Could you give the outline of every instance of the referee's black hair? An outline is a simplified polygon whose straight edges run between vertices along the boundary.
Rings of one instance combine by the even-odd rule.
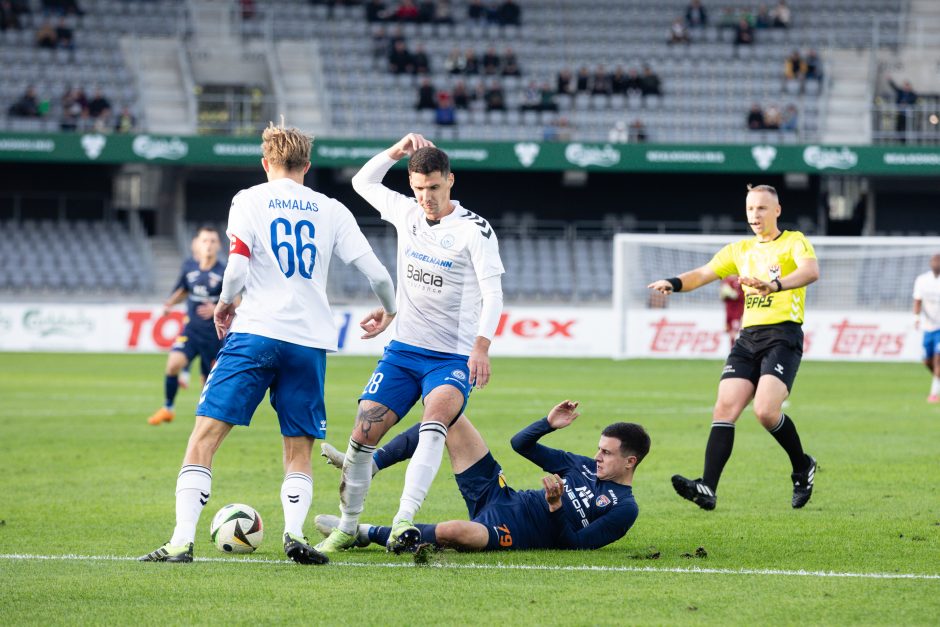
[[[642,461],[649,451],[651,442],[649,435],[641,425],[635,423],[617,422],[606,427],[602,432],[601,436],[616,438],[621,441],[620,450],[621,454],[625,457],[631,455],[637,456],[637,465]]]
[[[425,147],[417,150],[410,159],[408,165],[408,169],[409,173],[416,173],[428,175],[434,172],[440,172],[442,176],[446,178],[450,172],[450,165],[448,156],[445,152],[435,147]]]

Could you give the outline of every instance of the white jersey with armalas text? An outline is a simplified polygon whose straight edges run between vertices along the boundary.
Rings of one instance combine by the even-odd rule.
[[[370,252],[371,248],[349,210],[342,203],[285,178],[242,190],[233,198],[226,232],[231,241],[231,254],[246,254],[249,258],[245,290],[230,331],[249,333],[311,347],[336,351],[338,337],[326,290],[329,265],[334,252],[346,264]]]
[[[495,232],[486,220],[452,200],[455,210],[434,225],[430,225],[417,201],[387,188],[380,182],[395,162],[383,153],[368,162],[353,181],[356,189],[380,214],[382,218],[395,226],[398,234],[397,300],[398,308],[393,339],[425,349],[468,356],[478,334],[482,299],[480,281],[504,273]]]
[[[935,276],[931,270],[918,276],[914,282],[913,299],[922,301],[921,318],[921,331],[928,332],[940,330],[940,276]]]

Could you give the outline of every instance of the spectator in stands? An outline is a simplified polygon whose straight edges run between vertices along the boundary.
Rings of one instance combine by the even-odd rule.
[[[4,31],[11,29],[20,30],[22,26],[19,18],[20,14],[10,0],[2,0],[0,3],[0,31]]]
[[[254,0],[239,0],[239,3],[241,12],[241,16],[243,20],[252,20],[256,15],[256,8]]]
[[[758,103],[753,103],[747,117],[747,126],[749,130],[755,131],[764,130],[764,114],[762,108]]]
[[[798,112],[797,108],[794,104],[790,103],[785,108],[780,126],[780,130],[783,132],[797,132],[798,128]]]
[[[388,38],[388,43],[389,47],[387,52],[391,52],[395,47],[397,43],[401,42],[407,46],[407,44],[402,27],[400,25],[396,25],[394,29]]]
[[[454,24],[454,19],[453,19],[449,3],[443,0],[438,2],[435,7],[433,21],[436,24]]]
[[[626,122],[618,119],[608,133],[608,142],[613,143],[626,143],[629,141],[629,137]]]
[[[896,131],[898,134],[898,140],[902,143],[906,142],[905,134],[908,126],[908,119],[913,113],[913,109],[918,99],[918,94],[914,90],[910,81],[905,81],[900,87],[896,84],[890,75],[886,76],[889,85],[895,94],[895,102],[898,108],[895,124]]]
[[[432,23],[434,20],[436,9],[434,1],[422,0],[417,4],[418,12],[418,22],[423,23]]]
[[[417,22],[420,15],[419,11],[413,0],[402,0],[394,12],[394,19],[400,22]]]
[[[668,42],[669,45],[678,44],[685,44],[687,45],[691,43],[689,33],[682,19],[677,18],[673,22],[670,28]]]
[[[393,49],[389,55],[389,72],[399,75],[414,72],[414,66],[411,55],[407,49],[404,41],[396,41]]]
[[[498,23],[503,26],[510,25],[518,26],[521,25],[521,8],[517,3],[512,0],[504,0],[495,12]]]
[[[645,143],[647,140],[647,132],[644,123],[637,117],[631,125],[629,131],[629,141],[632,143]]]
[[[374,23],[386,21],[389,17],[385,3],[381,0],[369,0],[365,8],[366,19],[370,23]]]
[[[745,18],[740,19],[736,28],[734,42],[735,47],[743,45],[752,45],[754,42],[754,33],[753,28]]]
[[[541,100],[541,92],[537,83],[535,80],[531,80],[523,91],[522,100],[520,107],[520,111],[536,111],[540,110]]]
[[[807,64],[802,57],[799,50],[794,49],[785,61],[784,68],[784,76],[786,80],[797,80],[802,82],[805,78],[807,73]]]
[[[502,111],[506,111],[505,101],[505,97],[503,89],[500,83],[494,80],[486,90],[484,98],[487,111],[494,111],[498,110]]]
[[[758,29],[766,29],[772,27],[774,21],[766,5],[762,4],[758,7],[758,12],[754,21],[754,26]]]
[[[390,43],[384,27],[377,27],[372,34],[372,48],[373,66],[377,66],[385,62],[390,48]]]
[[[445,71],[452,75],[459,75],[465,73],[466,59],[460,52],[459,48],[453,47],[444,64]]]
[[[93,130],[98,133],[109,133],[111,130],[114,124],[112,111],[110,107],[103,108],[98,116],[94,118]]]
[[[436,91],[429,78],[423,78],[418,89],[418,100],[416,104],[416,110],[429,110],[436,109],[438,105],[436,95]]]
[[[628,81],[628,77],[623,67],[618,65],[610,77],[611,91],[614,94],[626,94]]]
[[[764,112],[763,117],[763,128],[766,130],[779,130],[782,122],[780,110],[774,105],[770,105]]]
[[[36,45],[41,48],[54,49],[58,46],[58,41],[56,31],[50,21],[46,21],[36,30],[35,37]]]
[[[591,86],[591,93],[595,95],[610,95],[612,92],[610,76],[606,71],[603,65],[598,65],[593,76]]]
[[[430,66],[430,60],[423,45],[418,44],[412,57],[412,62],[415,74],[424,75],[429,74],[431,69]]]
[[[775,28],[789,28],[791,20],[791,12],[785,0],[779,0],[779,2],[770,13],[773,19],[773,24]]]
[[[470,0],[467,10],[467,14],[470,21],[482,24],[487,21],[489,13],[482,0]]]
[[[559,108],[555,98],[556,94],[552,89],[550,83],[546,82],[543,82],[540,87],[539,94],[540,99],[539,106],[539,110],[549,112],[558,112]]]
[[[42,117],[42,113],[39,100],[34,86],[30,85],[21,97],[9,107],[8,114],[10,117],[31,118],[37,118]]]
[[[475,99],[475,95],[467,90],[465,83],[462,81],[457,81],[454,86],[453,95],[454,104],[457,109],[465,110],[469,109],[471,101]]]
[[[134,131],[136,127],[136,119],[127,105],[124,105],[115,120],[114,131],[118,133],[129,133]]]
[[[738,23],[738,19],[735,10],[731,7],[724,7],[718,26],[719,30],[736,30]]]
[[[480,66],[478,58],[474,49],[472,48],[467,48],[465,53],[464,62],[464,74],[469,75],[478,75],[480,72]]]
[[[77,0],[42,0],[42,5],[44,14],[69,15],[67,14],[84,15],[84,11],[82,11],[78,5]]]
[[[103,115],[107,111],[110,116],[111,102],[105,97],[100,88],[96,87],[92,98],[88,104],[88,113],[91,118],[97,119]]]
[[[511,47],[507,47],[504,51],[502,59],[502,76],[521,76],[521,71],[519,67],[517,57],[514,51]]]
[[[64,131],[75,131],[88,117],[87,100],[82,89],[78,88],[67,87],[61,102],[61,115],[60,128]]]
[[[700,0],[691,0],[691,1],[686,10],[685,21],[688,28],[697,28],[707,26],[707,12],[705,8],[701,3]]]
[[[56,29],[57,48],[72,51],[74,50],[74,33],[73,29],[69,27],[64,17],[60,17]]]
[[[445,91],[438,93],[435,117],[435,121],[438,126],[453,126],[457,123],[456,108],[450,94]]]
[[[659,77],[648,65],[644,65],[643,73],[640,84],[641,91],[643,96],[655,95],[658,96],[662,95],[661,86],[661,81]]]
[[[590,91],[591,83],[591,75],[587,67],[588,66],[582,66],[578,71],[576,82],[576,93],[586,93]]]
[[[502,61],[494,45],[487,48],[487,49],[482,58],[483,71],[484,75],[492,76],[500,74]]]
[[[814,49],[810,49],[805,59],[806,71],[805,77],[809,80],[814,80],[821,81],[823,77],[823,69],[822,62],[817,53]]]
[[[635,68],[631,68],[628,72],[627,81],[627,95],[642,95],[643,91],[643,81],[638,72]]]
[[[556,81],[556,92],[559,94],[574,94],[576,90],[576,85],[570,69],[564,68],[557,74]]]

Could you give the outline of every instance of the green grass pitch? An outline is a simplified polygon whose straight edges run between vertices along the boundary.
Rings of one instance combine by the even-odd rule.
[[[125,559],[147,553],[167,539],[173,527],[175,482],[198,394],[193,389],[180,393],[177,421],[154,429],[144,420],[162,401],[162,355],[4,354],[0,356],[0,521],[0,621],[4,624],[275,624],[676,624],[936,624],[940,602],[940,407],[925,404],[928,376],[920,365],[805,363],[789,407],[807,450],[819,459],[814,498],[802,512],[790,509],[789,466],[785,455],[749,414],[739,422],[733,455],[720,486],[718,509],[707,513],[674,495],[668,478],[675,472],[699,476],[720,363],[708,361],[644,361],[496,359],[491,386],[473,395],[468,409],[515,488],[537,487],[542,471],[510,451],[509,437],[564,397],[582,401],[582,415],[571,428],[545,438],[547,444],[592,455],[602,426],[622,418],[643,423],[652,435],[652,452],[638,469],[634,487],[641,514],[627,538],[596,552],[441,553],[428,568],[374,549],[348,552],[326,567],[302,567],[284,560],[279,538],[283,522],[278,493],[282,475],[279,432],[270,406],[263,404],[250,429],[236,429],[216,457],[212,499],[200,522],[194,565],[141,564]],[[263,514],[268,539],[254,555],[230,561],[198,561],[224,557],[208,542],[208,524],[215,510],[230,502],[247,502]],[[354,417],[355,399],[371,372],[373,359],[338,357],[329,360],[327,388],[330,440],[342,449]],[[425,522],[467,515],[446,460],[418,519]],[[387,523],[396,509],[405,467],[400,464],[375,478],[363,521]],[[312,515],[338,511],[338,472],[318,460],[314,468],[315,496],[306,531],[313,538]],[[97,556],[92,560],[39,558],[67,555]],[[702,546],[708,557],[682,557]]]

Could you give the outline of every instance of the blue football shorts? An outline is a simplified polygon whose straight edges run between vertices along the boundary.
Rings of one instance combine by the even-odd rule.
[[[461,409],[453,418],[460,416],[466,407],[472,389],[469,383],[469,370],[466,356],[428,350],[392,340],[384,353],[359,399],[377,402],[394,411],[400,421],[417,402],[439,386],[450,385],[460,391],[464,399]]]
[[[230,424],[248,426],[266,391],[270,390],[270,402],[277,414],[282,435],[290,437],[309,436],[320,439],[325,439],[327,423],[324,400],[326,353],[324,349],[312,348],[248,333],[234,333],[228,336],[208,377],[196,410],[196,415],[207,416]]]
[[[923,354],[925,360],[931,360],[935,355],[940,354],[940,330],[934,330],[936,331],[924,332],[923,341]]]

